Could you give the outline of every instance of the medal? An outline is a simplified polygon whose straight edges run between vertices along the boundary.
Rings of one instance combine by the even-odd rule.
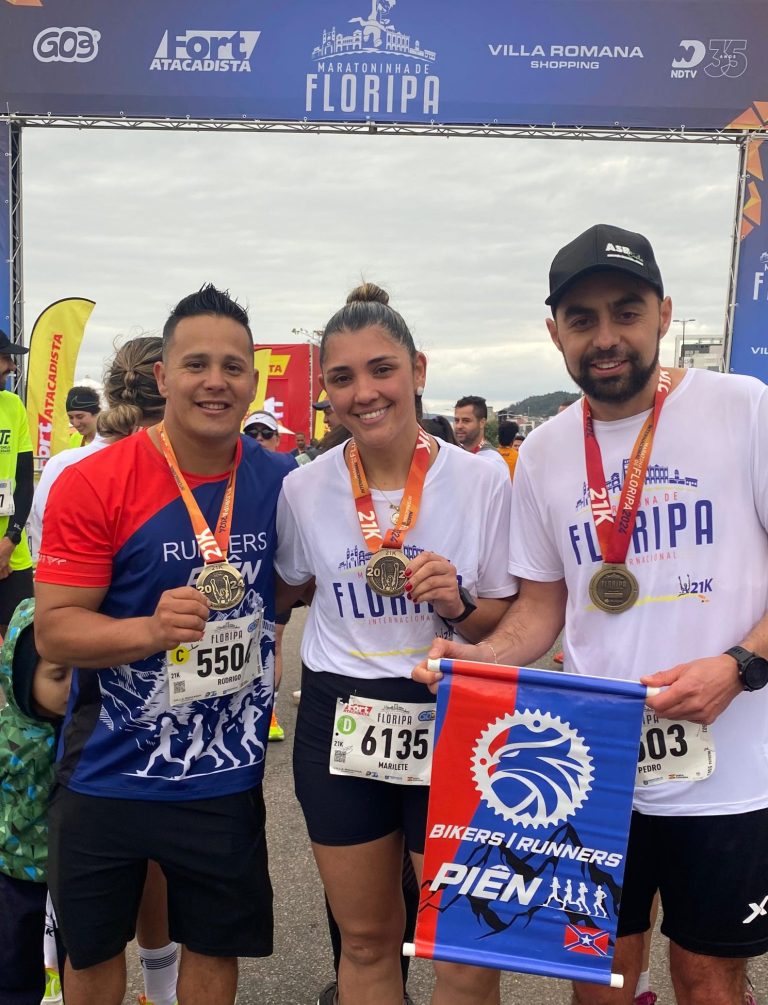
[[[653,407],[639,432],[626,468],[624,481],[615,516],[613,511],[605,478],[600,447],[596,436],[588,398],[583,398],[583,419],[586,463],[590,505],[603,560],[602,566],[592,577],[589,584],[589,595],[595,607],[607,613],[619,614],[628,610],[638,601],[640,584],[625,564],[640,503],[655,432],[663,405],[671,387],[671,377],[668,371],[660,369]]]
[[[208,601],[212,610],[225,611],[237,606],[244,599],[246,587],[244,579],[239,570],[226,559],[232,520],[237,467],[242,447],[239,440],[232,469],[229,475],[214,533],[210,528],[180,468],[172,446],[166,435],[163,423],[159,423],[158,434],[164,456],[189,514],[195,536],[204,566],[197,579],[196,587]]]
[[[211,609],[219,611],[228,610],[241,602],[245,594],[245,582],[240,572],[230,562],[225,561],[207,564],[197,579],[196,588],[208,599]]]
[[[639,593],[639,586],[637,580],[625,565],[605,563],[592,577],[589,586],[590,597],[595,606],[607,613],[621,613],[627,610],[636,603]]]
[[[401,551],[395,549],[383,548],[372,555],[366,566],[366,581],[371,590],[382,596],[389,597],[397,597],[403,594],[406,581],[405,573],[407,563]]]

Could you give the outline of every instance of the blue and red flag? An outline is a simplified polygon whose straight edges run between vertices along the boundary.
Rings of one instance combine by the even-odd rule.
[[[634,682],[443,659],[438,665],[445,675],[438,688],[435,743],[421,899],[414,946],[416,956],[618,986],[622,978],[611,971],[646,688]]]

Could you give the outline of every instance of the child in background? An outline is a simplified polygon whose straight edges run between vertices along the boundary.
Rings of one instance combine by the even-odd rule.
[[[20,603],[12,617],[0,655],[0,679],[7,703],[0,711],[0,904],[0,1005],[39,1005],[46,988],[43,948],[46,912],[48,843],[47,838],[47,802],[53,783],[56,733],[65,713],[71,680],[71,669],[54,665],[38,656],[34,635],[34,599],[26,599]]]

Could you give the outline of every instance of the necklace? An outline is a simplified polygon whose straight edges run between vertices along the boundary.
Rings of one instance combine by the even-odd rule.
[[[400,509],[400,503],[394,503],[389,497],[386,492],[371,481],[370,484],[380,492],[384,498],[390,510],[390,520],[393,525],[396,525],[398,521],[398,517]]]

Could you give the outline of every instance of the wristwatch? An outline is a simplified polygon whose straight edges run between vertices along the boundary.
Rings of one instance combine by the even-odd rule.
[[[456,617],[451,618],[445,617],[441,619],[451,625],[460,623],[470,616],[477,608],[477,604],[473,600],[467,589],[463,586],[459,586],[459,594],[460,598],[464,604],[464,610]]]
[[[734,646],[726,651],[725,655],[731,656],[737,663],[739,679],[744,690],[749,691],[760,690],[768,684],[768,660],[740,646]]]

